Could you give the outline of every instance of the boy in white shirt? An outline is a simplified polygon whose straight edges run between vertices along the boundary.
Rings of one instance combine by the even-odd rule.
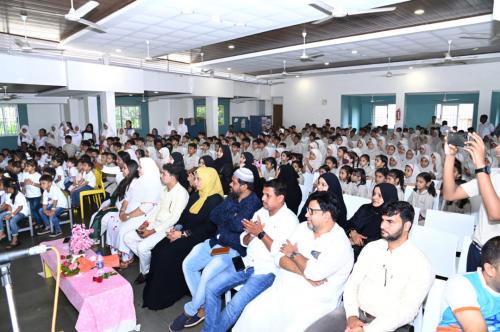
[[[50,222],[52,222],[54,228],[49,237],[59,237],[62,233],[58,216],[66,210],[68,206],[66,197],[59,187],[53,183],[52,176],[45,174],[40,177],[40,186],[44,191],[42,201],[42,207],[39,212],[45,225],[44,229],[41,230],[36,234],[41,235],[46,234],[50,232]]]
[[[3,220],[10,223],[9,224],[12,236],[11,244],[6,247],[7,251],[8,250],[18,246],[21,243],[17,240],[18,232],[18,228],[17,223],[25,218],[29,213],[28,204],[25,197],[22,192],[20,192],[19,186],[17,182],[11,179],[7,179],[4,184],[5,190],[8,193],[6,203],[8,205],[7,209],[7,213],[2,214],[2,220],[0,220],[0,239],[2,239],[6,236],[3,229]]]
[[[66,169],[65,176],[66,174],[65,181],[65,189],[70,191],[69,187],[75,183],[77,177],[79,172],[76,166],[77,162],[76,158],[69,158],[66,163]]]
[[[96,185],[96,178],[93,172],[93,166],[91,161],[85,158],[82,162],[83,177],[79,184],[77,183],[76,187],[72,189],[71,194],[71,202],[73,207],[78,207],[80,198],[80,192],[89,190],[93,190]]]
[[[63,162],[63,160],[60,156],[56,156],[54,157],[53,157],[51,162],[51,166],[55,169],[56,173],[54,180],[54,182],[60,189],[65,190],[64,186],[65,178],[64,171],[62,166]]]
[[[35,160],[27,160],[25,170],[23,177],[23,183],[26,198],[29,203],[29,205],[32,217],[36,223],[35,227],[42,224],[42,220],[40,215],[39,210],[41,206],[41,193],[39,181],[41,175],[36,169],[37,164]]]

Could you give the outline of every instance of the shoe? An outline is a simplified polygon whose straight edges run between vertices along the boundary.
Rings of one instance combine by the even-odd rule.
[[[50,233],[50,227],[44,227],[46,228],[41,228],[37,233],[37,235],[44,235]]]
[[[139,273],[138,277],[135,279],[134,284],[141,284],[145,282],[146,280],[146,275],[145,275],[141,273]]]
[[[185,323],[184,327],[188,328],[193,327],[197,325],[202,322],[205,318],[204,311],[204,309],[200,309],[196,315],[189,318]]]
[[[10,250],[14,248],[19,246],[20,245],[20,241],[17,241],[17,242],[13,244],[11,242],[8,246],[7,245],[5,249],[8,250]]]
[[[191,317],[187,315],[184,312],[178,316],[169,326],[169,331],[171,332],[175,332],[182,331],[184,328],[186,323]]]
[[[62,233],[59,229],[59,231],[55,231],[50,233],[49,237],[54,238],[58,237],[62,235]]]

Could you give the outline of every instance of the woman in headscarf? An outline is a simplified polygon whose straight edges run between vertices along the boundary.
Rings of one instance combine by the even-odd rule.
[[[366,143],[364,139],[360,137],[357,142],[357,147],[361,150],[362,154],[366,154],[368,150]]]
[[[432,171],[431,159],[429,155],[422,155],[421,157],[420,155],[418,166],[418,173],[426,172],[429,173]]]
[[[375,160],[375,157],[380,154],[380,151],[376,145],[375,146],[374,139],[369,138],[367,142],[367,147],[366,154],[368,154],[370,158],[370,160]]]
[[[104,122],[103,124],[103,128],[101,133],[100,138],[101,143],[104,143],[108,137],[114,137],[116,136],[116,132],[112,126],[107,122]]]
[[[299,185],[298,181],[299,175],[295,171],[291,165],[286,164],[279,167],[279,171],[277,177],[277,179],[282,181],[286,183],[286,191],[285,202],[288,208],[296,214],[298,213],[298,208],[302,200],[302,192]]]
[[[119,128],[118,132],[118,136],[121,144],[125,144],[128,140],[129,139],[124,128]]]
[[[95,231],[89,236],[96,242],[98,242],[107,229],[107,222],[112,218],[103,218],[109,213],[113,212],[117,213],[121,207],[127,192],[133,181],[139,177],[138,164],[132,160],[128,159],[121,165],[122,180],[120,180],[117,188],[111,195],[110,199],[103,202],[99,210],[91,218],[89,225]],[[128,154],[124,153],[127,157]],[[117,218],[118,214],[114,217]]]
[[[264,182],[263,178],[261,178],[257,168],[254,164],[254,158],[251,152],[243,152],[240,156],[240,168],[243,167],[250,169],[254,177],[254,191],[257,196],[261,199],[263,194],[263,182]]]
[[[316,173],[323,164],[323,157],[319,149],[311,149],[309,154],[309,158],[304,158],[304,167],[305,165],[307,171],[311,173]]]
[[[207,155],[206,155],[199,158],[198,166],[201,167],[210,167],[215,168],[215,163],[212,157]]]
[[[405,154],[405,158],[403,161],[403,165],[409,164],[413,164],[412,165],[416,163],[415,151],[411,149],[407,149]]]
[[[220,177],[220,178],[224,193],[227,195],[230,191],[229,183],[231,183],[233,171],[232,157],[230,149],[228,145],[221,145],[217,151],[217,158],[214,163],[214,167],[217,171]]]
[[[372,202],[361,206],[351,218],[347,221],[346,232],[351,242],[356,260],[364,245],[368,243],[377,240],[381,238],[381,233],[380,229],[382,220],[382,215],[385,207],[390,203],[398,201],[398,195],[396,187],[394,185],[386,183],[382,183],[374,186],[372,197]]]
[[[93,124],[92,123],[88,123],[86,126],[84,131],[82,132],[83,140],[92,140],[94,144],[97,142],[95,133],[94,132]]]
[[[22,125],[19,133],[18,136],[17,142],[18,146],[21,146],[22,142],[23,143],[29,144],[27,145],[33,144],[33,137],[30,132],[29,129],[28,125]]]
[[[443,170],[441,155],[438,154],[440,153],[434,152],[431,155],[431,166],[432,168],[430,172],[433,176],[435,180],[442,180]]]
[[[325,173],[319,177],[318,182],[316,187],[316,191],[328,191],[337,199],[339,210],[338,220],[334,220],[343,228],[346,226],[346,222],[347,210],[343,199],[343,195],[341,186],[337,176],[332,173]],[[306,201],[301,211],[298,216],[299,222],[307,221],[306,214],[308,205],[310,200],[310,195]]]
[[[169,157],[169,161],[168,163],[172,164],[174,166],[178,167],[184,171],[180,172],[178,181],[187,191],[190,186],[188,179],[188,174],[185,168],[184,161],[182,154],[178,152],[173,152]]]
[[[79,148],[82,140],[82,133],[81,133],[79,124],[74,124],[73,129],[70,129],[68,133],[72,138],[72,144],[73,144]]]
[[[143,293],[143,307],[155,310],[167,308],[189,293],[182,271],[182,262],[195,245],[205,240],[214,234],[216,227],[209,217],[210,212],[223,201],[223,195],[222,186],[216,170],[210,167],[200,167],[196,172],[196,182],[197,191],[191,194],[187,205],[177,223],[164,239],[153,248],[152,253],[150,270],[146,277],[146,283]]]
[[[124,241],[125,235],[129,232],[134,231],[158,209],[160,199],[161,187],[160,172],[155,162],[149,158],[140,158],[139,177],[126,193],[125,198],[118,212],[113,215],[107,225],[107,244],[110,245],[112,253],[117,253],[121,254],[121,259],[120,268],[126,268],[133,260],[133,254]]]

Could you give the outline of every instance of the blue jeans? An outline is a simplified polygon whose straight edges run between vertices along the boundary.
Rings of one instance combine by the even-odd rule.
[[[41,223],[42,221],[39,211],[39,210],[41,207],[41,197],[34,197],[32,198],[27,198],[30,208],[32,218],[38,223]]]
[[[193,316],[197,313],[198,309],[203,305],[205,301],[206,285],[208,281],[228,267],[232,265],[232,257],[238,256],[238,252],[232,249],[226,254],[211,256],[211,252],[213,248],[220,248],[223,246],[217,245],[212,248],[209,244],[209,238],[207,240],[195,246],[184,260],[182,266],[185,279],[192,296],[192,300],[184,305],[184,310],[188,315]]]
[[[17,236],[18,234],[18,228],[17,223],[22,220],[26,217],[23,213],[19,213],[6,222],[9,222],[12,237],[13,236]],[[3,221],[6,216],[12,214],[9,212],[4,212],[0,213],[0,231],[1,229],[2,233],[4,228]]]
[[[207,332],[211,332],[228,331],[238,319],[245,306],[261,293],[271,286],[276,276],[272,273],[254,275],[254,268],[250,267],[238,273],[232,265],[215,277],[209,281],[206,288],[205,311],[205,323],[202,331]],[[243,284],[243,286],[234,296],[221,313],[221,296],[227,291],[237,286]]]
[[[43,222],[46,227],[50,227],[50,220],[51,220],[54,227],[54,231],[57,232],[61,231],[60,222],[58,216],[65,211],[65,209],[58,207],[60,208],[56,208],[55,214],[50,217],[50,218],[46,215],[43,212],[43,208],[40,208],[39,212],[41,216]],[[53,207],[49,204],[46,209],[49,210]]]
[[[82,187],[71,193],[71,201],[72,207],[79,207],[79,206],[80,204],[80,192],[84,191],[93,190],[94,188],[88,185],[87,185],[83,187]],[[80,208],[84,208],[82,207],[80,207]]]

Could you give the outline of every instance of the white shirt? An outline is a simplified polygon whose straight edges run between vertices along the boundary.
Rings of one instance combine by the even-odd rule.
[[[56,173],[54,181],[55,180],[57,180],[60,175],[60,181],[56,182],[54,182],[59,188],[64,189],[64,181],[65,179],[63,167],[60,165],[55,169]]]
[[[68,204],[67,199],[63,192],[62,192],[60,188],[52,183],[50,190],[45,190],[43,193],[42,199],[42,203],[43,205],[47,205],[52,204],[53,201],[57,201],[56,208],[68,208]]]
[[[7,194],[6,200],[6,204],[10,205],[13,213],[16,210],[21,206],[22,207],[20,211],[17,213],[21,213],[25,216],[28,216],[29,212],[29,209],[27,201],[23,193],[19,192],[18,192],[14,200],[15,201],[12,201],[11,196],[11,194]]]
[[[479,211],[479,219],[478,224],[474,232],[473,240],[482,246],[490,239],[496,236],[500,235],[500,221],[496,220],[489,220],[488,215],[484,206],[482,200]],[[480,195],[477,179],[474,179],[470,181],[461,185],[461,186],[469,197],[472,197]],[[491,181],[494,189],[497,195],[500,195],[500,174],[490,174]]]
[[[177,132],[180,136],[184,136],[188,131],[188,127],[183,123],[184,124],[179,124],[177,128]]]
[[[347,317],[359,315],[358,308],[376,317],[372,322],[364,326],[364,332],[392,331],[411,322],[416,316],[420,307],[432,285],[434,278],[430,263],[427,259],[409,239],[395,250],[391,252],[388,248],[387,240],[381,239],[367,244],[362,251],[346,284],[344,292],[344,305]]]
[[[158,233],[165,233],[167,229],[177,223],[183,210],[187,205],[189,199],[189,195],[186,189],[179,183],[178,183],[169,191],[166,186],[162,191],[160,197],[159,209],[157,210],[156,214],[151,217],[152,223],[148,228],[153,229]]]
[[[26,185],[25,188],[26,197],[29,198],[41,197],[41,192],[40,188],[33,185]],[[27,172],[23,172],[23,181],[28,180],[28,179],[33,181],[33,183],[38,184],[39,184],[39,180],[41,176],[39,172],[35,172],[31,174]]]
[[[198,155],[195,153],[192,155],[186,154],[184,157],[185,170],[190,170],[195,167],[198,167],[198,163],[199,159]]]
[[[42,146],[46,146],[47,136],[42,136],[44,137],[37,136],[35,140],[35,144],[37,149]]]
[[[483,138],[486,136],[491,135],[492,132],[494,132],[495,128],[491,123],[487,122],[488,123],[480,123],[478,126],[478,134]]]
[[[256,221],[258,216],[264,225],[264,230],[269,237],[273,239],[273,243],[270,252],[263,242],[256,237],[251,240],[247,246],[243,242],[244,237],[249,233],[244,231],[240,236],[240,241],[242,246],[247,247],[247,254],[243,259],[246,267],[254,266],[254,274],[260,274],[277,273],[278,267],[274,261],[274,257],[279,254],[279,250],[282,244],[290,237],[298,223],[297,217],[285,204],[272,216],[269,215],[269,211],[264,208],[259,209],[254,215],[252,220]]]
[[[94,173],[93,170],[88,171],[90,172],[84,173],[83,178],[84,181],[87,182],[87,185],[93,188],[95,188],[96,184],[96,178]]]

